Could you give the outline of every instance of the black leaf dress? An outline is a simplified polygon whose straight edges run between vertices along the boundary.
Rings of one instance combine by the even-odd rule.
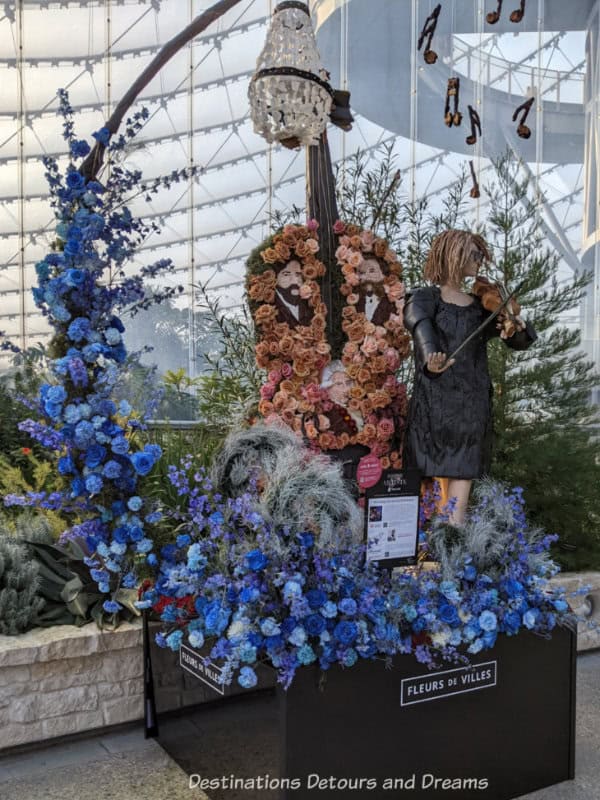
[[[458,354],[454,365],[442,373],[432,374],[425,367],[428,353],[443,352],[449,355],[490,315],[474,294],[471,305],[463,306],[443,301],[439,287],[427,287],[408,293],[404,309],[404,324],[414,338],[415,384],[409,407],[404,462],[407,468],[417,468],[424,476],[466,479],[480,478],[490,470],[492,435],[492,388],[487,359],[487,341],[499,333],[493,321]],[[529,323],[526,329],[505,340],[508,346],[517,350],[526,349],[537,337]]]

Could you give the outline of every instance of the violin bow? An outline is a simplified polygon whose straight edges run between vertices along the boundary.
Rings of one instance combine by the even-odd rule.
[[[523,279],[513,291],[506,295],[502,303],[485,319],[483,323],[464,340],[446,360],[447,361],[453,359],[463,350],[465,346],[492,322],[508,305],[513,298],[522,288],[526,281]]]

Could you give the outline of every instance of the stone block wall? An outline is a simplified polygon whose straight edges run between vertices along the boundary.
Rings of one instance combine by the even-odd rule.
[[[115,631],[99,631],[94,622],[79,628],[67,625],[44,629],[36,629],[16,637],[0,636],[0,749],[53,738],[143,718],[143,668],[141,623],[123,624]]]

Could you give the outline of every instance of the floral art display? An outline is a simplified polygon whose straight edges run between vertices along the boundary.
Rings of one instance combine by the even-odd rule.
[[[34,300],[55,332],[50,347],[50,380],[41,387],[35,420],[27,420],[19,426],[55,455],[58,473],[64,478],[64,491],[49,494],[42,492],[3,498],[6,505],[28,505],[59,510],[79,521],[64,535],[84,539],[89,553],[85,560],[102,598],[101,603],[107,622],[114,622],[122,607],[119,601],[137,586],[134,561],[144,559],[154,546],[147,527],[160,518],[160,512],[148,507],[138,492],[138,481],[149,474],[162,453],[160,446],[149,444],[142,447],[135,435],[144,427],[144,417],[152,411],[150,405],[143,414],[135,413],[126,399],[118,403],[113,398],[127,355],[123,340],[124,325],[118,313],[126,308],[131,313],[176,294],[179,287],[153,291],[151,281],[173,268],[170,261],[162,260],[142,268],[136,275],[126,275],[124,268],[141,242],[157,228],[133,217],[126,203],[130,194],[141,193],[149,198],[160,189],[190,176],[186,169],[145,184],[140,173],[120,166],[119,155],[142,126],[149,113],[142,109],[127,122],[127,132],[109,145],[110,134],[104,127],[92,135],[108,147],[112,167],[106,182],[84,180],[76,163],[91,151],[88,143],[75,137],[68,95],[63,89],[59,93],[64,136],[71,156],[63,173],[54,158],[46,157],[44,163],[57,225],[52,251],[36,264],[38,284],[33,290]]]
[[[156,641],[162,646],[177,650],[183,642],[200,649],[224,670],[226,683],[235,679],[247,689],[257,684],[256,665],[266,662],[277,671],[279,681],[288,688],[298,667],[315,663],[324,671],[336,663],[349,668],[360,659],[388,659],[397,654],[413,654],[419,662],[434,666],[444,662],[467,663],[469,655],[494,646],[498,634],[514,635],[526,629],[547,637],[554,627],[570,620],[563,590],[548,590],[547,579],[557,571],[547,552],[552,538],[527,525],[520,489],[511,491],[493,482],[481,483],[467,528],[470,544],[477,543],[472,553],[450,544],[445,522],[432,516],[433,497],[423,504],[420,526],[425,536],[434,531],[435,555],[442,558],[442,567],[431,571],[414,568],[391,572],[366,561],[364,544],[355,540],[350,529],[339,527],[337,541],[322,542],[318,528],[307,512],[307,526],[285,525],[272,518],[261,497],[269,491],[269,476],[260,472],[234,496],[224,496],[208,475],[194,469],[192,457],[170,470],[170,479],[183,500],[176,516],[178,540],[150,557],[157,567],[157,581],[146,586],[141,604],[158,612],[164,626]],[[281,474],[277,491],[286,491]]]
[[[398,368],[409,352],[409,338],[402,324],[404,286],[401,280],[402,269],[396,255],[384,240],[353,225],[336,222],[334,228],[339,244],[336,252],[337,266],[340,271],[340,291],[345,298],[341,325],[345,338],[341,360],[332,361],[326,334],[327,308],[321,297],[319,281],[325,270],[317,255],[319,248],[317,223],[310,220],[306,226],[287,225],[254,252],[249,260],[247,287],[257,331],[256,357],[258,365],[267,370],[267,380],[261,389],[260,414],[267,420],[278,417],[304,437],[315,451],[336,451],[352,445],[361,445],[380,460],[382,468],[401,466],[401,437],[406,411],[406,387],[395,378]]]

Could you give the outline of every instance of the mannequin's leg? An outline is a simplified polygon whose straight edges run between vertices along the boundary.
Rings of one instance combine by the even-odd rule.
[[[451,478],[448,485],[448,492],[449,498],[456,498],[456,503],[453,511],[449,517],[449,522],[454,525],[461,525],[464,521],[469,498],[472,481],[470,480],[453,479]]]

